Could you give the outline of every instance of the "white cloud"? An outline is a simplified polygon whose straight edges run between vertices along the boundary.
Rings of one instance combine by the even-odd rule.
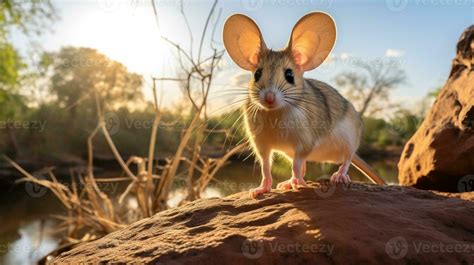
[[[387,49],[385,53],[385,56],[388,57],[402,57],[404,55],[404,51],[402,50],[391,49]]]
[[[331,63],[336,62],[341,60],[342,61],[346,60],[350,58],[354,57],[353,54],[345,52],[343,52],[338,54],[334,53],[331,53],[326,60],[325,63]]]
[[[349,58],[353,56],[349,53],[341,53],[340,56],[341,59],[344,60],[348,59]]]

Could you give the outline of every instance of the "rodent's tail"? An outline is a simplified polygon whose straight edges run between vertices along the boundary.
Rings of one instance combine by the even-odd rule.
[[[354,154],[351,164],[355,167],[367,177],[374,183],[381,185],[385,185],[386,184],[384,180],[380,178],[370,166],[356,154]]]

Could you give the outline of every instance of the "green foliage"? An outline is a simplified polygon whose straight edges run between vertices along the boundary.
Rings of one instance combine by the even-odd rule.
[[[391,126],[392,124],[392,129],[396,131],[398,136],[398,143],[404,143],[415,133],[422,121],[423,117],[416,115],[405,109],[401,109],[395,113],[394,117],[390,120]]]
[[[102,109],[107,110],[117,109],[119,107],[126,106],[135,100],[139,100],[143,97],[141,88],[143,81],[141,76],[137,74],[128,72],[127,68],[121,63],[111,60],[94,49],[88,48],[65,47],[56,53],[46,53],[43,57],[41,65],[52,70],[50,92],[56,96],[57,102],[61,107],[67,108],[74,114],[79,106],[86,108],[93,113],[96,109],[95,95],[97,96]]]
[[[12,45],[8,43],[0,41],[0,88],[4,88],[9,87],[10,89],[18,84],[20,77],[20,70],[26,66],[22,62],[21,58],[18,53]]]
[[[40,35],[49,24],[49,23],[55,19],[55,11],[52,5],[49,1],[29,1],[28,3],[20,1],[3,0],[0,4],[0,88],[3,86],[12,86],[18,83],[20,75],[20,70],[25,67],[18,52],[11,43],[9,36],[12,30],[17,29],[27,35]]]
[[[28,1],[2,0],[0,4],[0,37],[6,38],[6,36],[12,28],[18,28],[25,34],[31,34],[40,35],[50,23],[52,21],[56,19],[55,10],[51,2],[47,0],[42,0],[40,1],[36,0]]]
[[[21,116],[21,113],[26,110],[27,106],[26,106],[24,97],[16,93],[11,93],[4,90],[0,89],[0,120],[14,119],[16,117]]]
[[[14,120],[30,123],[43,123],[45,128],[31,128],[23,127],[14,129],[19,144],[26,152],[28,157],[56,158],[61,159],[68,157],[85,157],[87,152],[86,142],[89,135],[97,124],[97,116],[91,115],[85,109],[78,109],[75,119],[71,119],[69,113],[65,111],[54,102],[42,105],[37,108],[27,108]],[[143,156],[147,155],[149,140],[155,113],[151,106],[141,110],[131,111],[126,108],[122,108],[116,111],[108,112],[107,117],[115,121],[108,128],[110,133],[122,155],[126,157],[133,155]],[[158,132],[157,145],[157,150],[162,156],[172,155],[180,140],[180,132],[183,126],[178,120],[183,119],[169,111],[164,111],[161,124]],[[94,152],[99,155],[111,157],[110,149],[103,137],[95,137],[94,142]],[[9,149],[6,142],[0,142],[0,153],[6,153]],[[5,138],[8,131],[0,129],[0,137]]]
[[[436,98],[438,96],[442,89],[442,87],[438,87],[432,91],[428,93],[427,98]]]
[[[422,121],[423,117],[412,113],[411,111],[404,109],[400,109],[394,113],[393,117],[387,121],[383,119],[370,117],[364,117],[364,127],[360,150],[361,153],[369,153],[374,150],[384,150],[391,146],[403,146],[416,131]]]
[[[369,117],[364,117],[363,119],[364,125],[362,139],[360,149],[359,147],[360,152],[364,153],[368,152],[373,149],[380,147],[380,144],[385,145],[387,140],[386,139],[386,135],[383,135],[387,127],[387,123],[382,119],[373,118]]]

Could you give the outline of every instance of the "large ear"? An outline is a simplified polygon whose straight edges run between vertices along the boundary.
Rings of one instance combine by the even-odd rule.
[[[306,71],[314,69],[324,62],[324,61],[333,49],[336,39],[336,26],[334,21],[330,15],[322,12],[312,12],[302,17],[295,25],[291,34],[288,49],[291,49],[295,62],[299,66],[301,70]]]
[[[255,22],[247,16],[240,14],[235,14],[227,19],[224,25],[223,39],[225,48],[234,62],[242,68],[250,71],[254,71],[258,62],[259,55],[266,47],[259,29]]]

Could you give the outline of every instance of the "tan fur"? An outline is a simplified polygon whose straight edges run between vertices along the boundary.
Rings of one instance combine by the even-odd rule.
[[[333,88],[327,84],[316,80],[305,79],[292,60],[291,53],[287,49],[282,51],[275,51],[267,50],[260,55],[258,68],[262,68],[262,76],[257,83],[251,82],[249,88],[249,99],[246,105],[246,123],[249,137],[258,155],[269,150],[273,151],[282,152],[292,159],[296,152],[312,161],[341,163],[345,160],[350,160],[359,145],[362,124],[354,107]],[[258,104],[258,98],[256,94],[262,88],[275,87],[279,91],[287,89],[287,93],[292,95],[285,106],[277,110],[266,110],[262,108],[252,108],[253,104]],[[284,78],[283,71],[288,68],[294,69],[295,77],[295,85],[290,85]]]
[[[296,189],[300,185],[305,185],[304,178],[306,160],[342,164],[331,177],[332,182],[350,182],[347,172],[351,161],[354,157],[360,141],[362,124],[360,117],[352,105],[333,88],[327,84],[316,80],[303,78],[303,72],[312,70],[324,62],[334,46],[336,38],[336,24],[329,14],[321,12],[312,12],[302,17],[293,28],[287,48],[281,51],[275,51],[268,49],[255,22],[246,16],[239,14],[229,17],[224,26],[224,44],[234,62],[244,69],[252,71],[254,76],[249,86],[249,94],[245,109],[245,123],[250,141],[262,165],[262,181],[259,187],[251,190],[252,197],[271,191],[272,186],[271,159],[274,152],[282,153],[292,160],[292,177],[287,181],[278,184],[277,188],[286,189],[291,188]],[[360,163],[362,170],[369,168]]]

